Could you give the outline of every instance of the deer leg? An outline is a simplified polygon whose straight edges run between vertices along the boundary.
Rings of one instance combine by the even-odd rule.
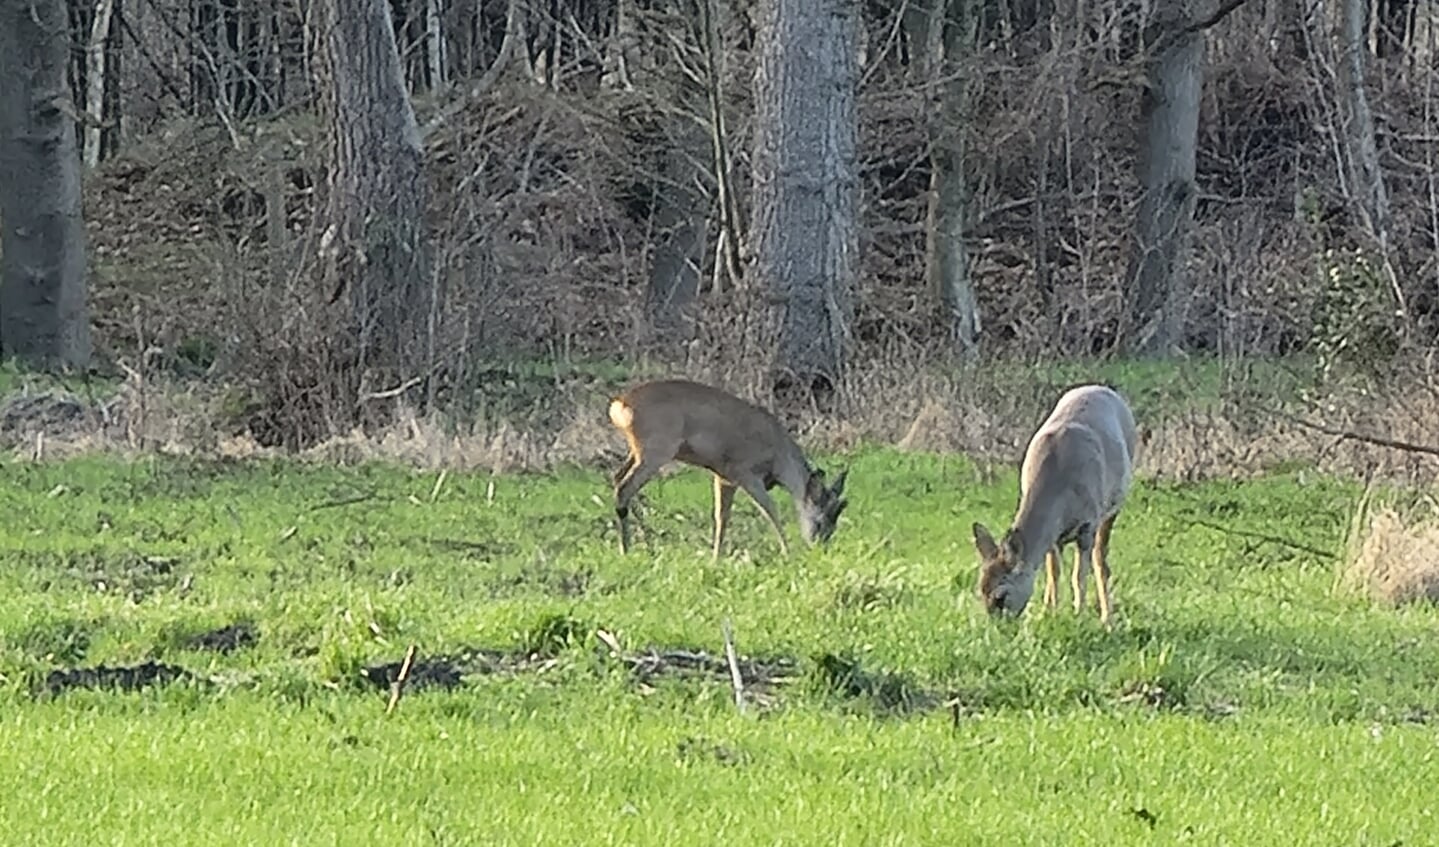
[[[1046,582],[1044,602],[1047,608],[1052,609],[1057,608],[1058,596],[1058,587],[1060,563],[1060,552],[1058,547],[1053,547],[1046,553]]]
[[[1083,527],[1079,532],[1076,539],[1076,550],[1074,566],[1072,576],[1073,600],[1074,608],[1077,613],[1083,611],[1085,598],[1085,584],[1091,564],[1094,541],[1094,530],[1088,527]]]
[[[627,455],[625,460],[612,476],[612,486],[617,488],[620,483],[631,470],[637,461],[633,453]]]
[[[1094,569],[1096,577],[1098,599],[1100,608],[1101,622],[1107,627],[1111,626],[1112,614],[1112,599],[1109,585],[1110,577],[1110,570],[1107,556],[1112,528],[1118,514],[1106,518],[1100,523],[1096,535],[1096,542],[1093,554]]]
[[[629,544],[629,521],[630,503],[639,490],[661,469],[661,464],[640,459],[631,463],[628,469],[615,485],[616,513],[620,538],[620,553],[626,554]]]
[[[628,510],[627,505],[622,512],[618,504],[618,494],[622,483],[631,474],[636,463],[636,456],[632,452],[627,454],[625,460],[612,476],[612,487],[616,495],[617,502],[616,509],[619,536],[620,554],[626,554],[628,545]]]
[[[757,480],[750,479],[740,481],[739,484],[761,508],[775,532],[783,557],[788,555],[787,545],[775,505],[764,486]]]
[[[715,520],[714,536],[713,559],[717,561],[720,556],[728,520],[736,490],[736,486],[716,473],[714,477]]]

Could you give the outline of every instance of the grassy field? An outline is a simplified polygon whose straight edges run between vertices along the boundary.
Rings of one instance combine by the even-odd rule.
[[[644,491],[641,542],[627,558],[617,555],[604,471],[578,468],[536,476],[447,475],[388,468],[90,458],[43,464],[7,462],[0,485],[6,521],[0,582],[0,816],[7,844],[453,844],[530,843],[711,844],[1411,844],[1432,843],[1439,772],[1439,612],[1385,609],[1333,590],[1337,552],[1358,486],[1297,471],[1241,484],[1140,485],[1116,529],[1112,553],[1119,624],[1106,634],[1093,612],[1046,615],[1037,605],[1012,625],[989,621],[974,600],[970,520],[1005,526],[1017,492],[1012,471],[994,480],[967,461],[873,449],[851,457],[851,502],[832,545],[781,558],[753,503],[738,501],[729,560],[709,561],[709,479],[691,470],[658,481]],[[65,686],[54,670],[151,662],[187,677],[130,691]],[[726,618],[752,678],[750,706],[739,715],[723,667],[696,666],[698,650],[721,655]],[[414,689],[386,716],[387,680],[409,644],[419,645]],[[594,632],[612,633],[625,655],[613,656]]]

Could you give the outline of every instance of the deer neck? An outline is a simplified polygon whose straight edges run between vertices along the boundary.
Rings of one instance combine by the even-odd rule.
[[[796,447],[782,454],[776,470],[776,481],[788,491],[797,507],[806,497],[811,468],[800,451]]]
[[[1060,531],[1058,516],[1053,509],[1039,507],[1027,502],[1022,505],[1009,531],[1018,540],[1023,559],[1027,568],[1037,568],[1057,539]]]

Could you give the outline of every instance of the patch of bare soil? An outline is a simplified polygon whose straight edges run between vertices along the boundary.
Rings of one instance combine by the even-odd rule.
[[[103,689],[117,689],[123,691],[133,691],[152,686],[165,685],[178,680],[192,678],[191,674],[183,668],[153,661],[147,661],[137,665],[112,667],[103,665],[87,668],[53,670],[47,675],[44,685],[45,691],[52,695],[58,695],[68,690],[80,688]]]
[[[219,628],[195,634],[184,640],[184,645],[190,649],[228,653],[241,649],[251,647],[258,643],[258,634],[253,624],[246,622],[239,622]]]

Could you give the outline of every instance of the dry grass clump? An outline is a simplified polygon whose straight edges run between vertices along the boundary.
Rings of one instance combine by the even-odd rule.
[[[1431,509],[1430,515],[1417,515],[1407,519],[1393,508],[1385,507],[1371,513],[1361,504],[1350,534],[1349,548],[1343,564],[1342,581],[1349,588],[1363,592],[1384,603],[1397,606],[1420,601],[1439,602],[1439,510]]]

